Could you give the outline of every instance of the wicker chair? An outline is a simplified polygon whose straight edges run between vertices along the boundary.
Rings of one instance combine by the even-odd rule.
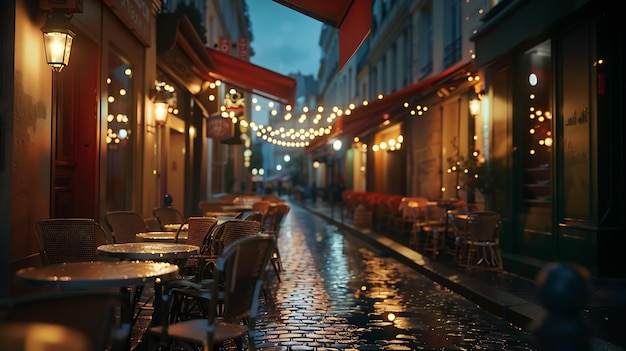
[[[120,243],[135,242],[137,233],[145,232],[149,231],[147,224],[143,217],[139,213],[132,211],[108,211],[105,216],[106,222],[113,235],[115,243]]]
[[[202,248],[204,243],[208,240],[210,240],[211,231],[216,225],[218,220],[214,217],[190,217],[185,221],[188,225],[188,232],[186,244],[198,246]],[[197,279],[199,273],[198,268],[204,265],[204,256],[208,253],[202,253],[201,249],[200,255],[187,259],[181,267],[182,275],[189,275]]]
[[[168,310],[164,309],[161,326],[148,328],[145,335],[149,338],[149,349],[155,349],[159,346],[169,347],[175,345],[176,341],[198,345],[204,345],[204,350],[211,351],[215,349],[226,341],[234,340],[240,347],[246,337],[248,349],[254,351],[255,345],[252,333],[255,329],[261,290],[264,283],[269,260],[275,246],[275,239],[269,235],[255,235],[242,238],[233,242],[222,252],[217,260],[213,283],[210,288],[201,290],[190,288],[182,290],[172,289],[163,293],[164,298],[163,305],[167,307],[171,298],[170,291],[197,290],[208,299],[207,318],[194,319],[171,323],[172,317]]]
[[[501,229],[501,218],[499,213],[491,211],[480,211],[468,214],[467,219],[467,224],[468,236],[464,244],[467,251],[467,263],[466,267],[469,272],[475,269],[484,270],[493,270],[499,272],[503,272],[502,260],[499,245],[499,241]]]
[[[41,260],[44,265],[50,264],[68,262],[95,261],[97,257],[96,251],[98,246],[104,244],[112,242],[112,238],[107,233],[102,226],[93,219],[83,218],[65,218],[63,219],[49,219],[37,221],[34,226],[35,234],[38,242]]]
[[[158,207],[153,209],[153,214],[157,219],[160,225],[162,230],[166,230],[165,226],[169,224],[180,224],[185,222],[185,218],[181,212],[175,208],[171,207]]]
[[[282,224],[285,218],[290,211],[290,206],[284,203],[278,204],[272,207],[269,212],[267,217],[268,219],[264,232],[265,233],[271,234],[278,238]],[[280,273],[283,269],[282,262],[278,248],[276,245],[275,251],[272,256],[271,263],[278,279],[280,282]]]

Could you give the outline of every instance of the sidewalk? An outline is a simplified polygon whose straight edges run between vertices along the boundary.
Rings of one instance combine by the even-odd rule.
[[[319,200],[314,204],[309,201],[293,202],[344,230],[379,248],[381,255],[389,255],[408,265],[443,286],[461,295],[486,310],[523,329],[528,329],[533,321],[539,320],[545,312],[539,302],[534,281],[506,272],[502,274],[487,271],[475,272],[470,274],[452,265],[450,255],[440,255],[435,258],[415,251],[385,236],[368,229],[359,229],[352,225],[352,220],[341,216],[341,210],[338,206],[333,209],[325,202]],[[593,293],[591,301],[583,313],[583,318],[593,331],[593,350],[624,350],[626,344],[626,280],[593,280]]]

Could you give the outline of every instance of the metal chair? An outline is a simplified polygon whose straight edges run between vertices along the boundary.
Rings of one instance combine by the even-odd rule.
[[[499,246],[499,241],[501,229],[501,218],[499,213],[491,211],[481,211],[468,214],[467,219],[467,230],[468,236],[464,244],[467,251],[467,258],[466,267],[469,272],[475,269],[490,270],[501,272],[503,271],[501,252]]]
[[[189,345],[204,345],[204,350],[211,351],[228,340],[234,340],[241,347],[245,338],[249,350],[256,350],[252,332],[255,328],[260,298],[270,258],[276,244],[273,235],[253,235],[236,240],[221,253],[217,259],[213,281],[208,290],[199,290],[208,301],[207,314],[206,318],[194,319],[172,323],[171,315],[168,308],[172,294],[176,289],[167,290],[162,294],[164,310],[162,316],[162,325],[148,328],[145,335],[150,339],[149,346],[151,350],[159,346],[169,347],[179,342]],[[198,290],[186,283],[187,288],[182,290]]]
[[[166,230],[165,226],[169,224],[180,224],[184,222],[185,218],[181,212],[175,208],[171,207],[158,207],[153,209],[153,214],[157,219],[160,225],[162,230]]]
[[[108,226],[112,233],[115,243],[120,243],[135,242],[137,233],[145,232],[149,231],[147,224],[143,217],[139,213],[132,211],[110,211],[105,214],[105,219]]]
[[[99,245],[111,243],[112,239],[107,233],[102,226],[93,219],[85,218],[65,218],[61,219],[49,219],[38,221],[34,224],[34,230],[38,242],[41,260],[44,265],[50,264],[68,262],[95,261],[97,258],[96,250]]]

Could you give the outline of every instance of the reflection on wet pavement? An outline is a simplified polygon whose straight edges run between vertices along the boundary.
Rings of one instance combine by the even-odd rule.
[[[263,350],[518,350],[532,350],[533,337],[482,310],[470,302],[435,283],[393,259],[379,254],[375,249],[351,236],[340,233],[337,228],[297,206],[293,206],[281,230],[279,245],[284,268],[280,282],[274,278],[272,282],[273,303],[262,305],[255,335],[257,348]]]

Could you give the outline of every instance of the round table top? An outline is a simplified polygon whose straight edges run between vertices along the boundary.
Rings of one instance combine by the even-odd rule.
[[[178,274],[178,266],[164,262],[138,261],[97,261],[93,262],[80,262],[62,263],[21,269],[16,272],[16,280],[22,284],[35,287],[45,287],[74,289],[97,288],[126,287],[144,285],[154,278],[160,278],[164,280],[171,280],[176,278]]]
[[[86,335],[74,329],[61,325],[47,323],[29,322],[11,322],[9,323],[0,323],[0,335],[3,345],[2,349],[9,351],[23,351],[30,350],[53,351],[84,351],[91,350],[91,344]]]
[[[176,238],[176,231],[165,231],[163,232],[156,231],[152,232],[144,232],[135,234],[138,241],[148,241],[146,242],[155,241],[173,242]],[[186,241],[188,237],[188,231],[181,231],[178,235],[178,242]]]
[[[180,223],[171,223],[169,224],[164,224],[163,226],[166,231],[174,231],[174,232],[179,230],[180,227],[181,231],[187,231],[188,229],[188,223],[186,223],[182,224],[182,229]]]
[[[111,244],[101,245],[97,248],[98,255],[102,256],[133,260],[156,260],[179,259],[187,258],[200,252],[199,246],[176,243],[162,242],[134,242],[132,243]]]

